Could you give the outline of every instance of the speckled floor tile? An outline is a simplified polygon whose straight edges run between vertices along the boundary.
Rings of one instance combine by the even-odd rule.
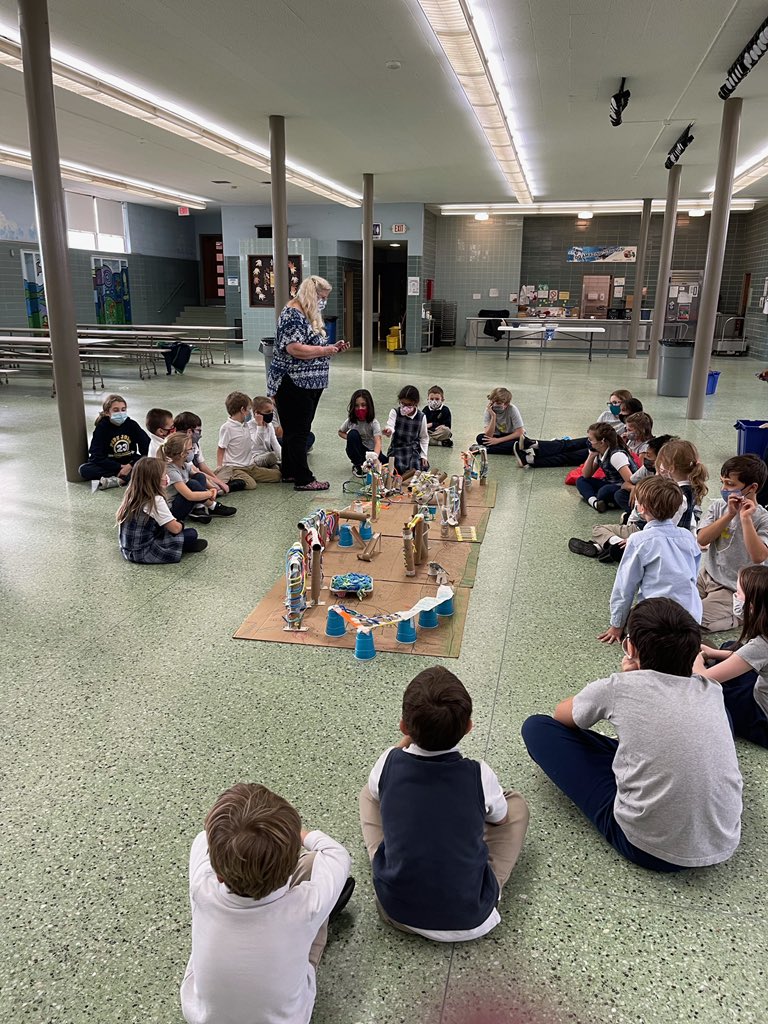
[[[403,688],[427,662],[404,654],[360,665],[345,652],[233,641],[232,633],[275,581],[299,518],[314,506],[339,503],[348,468],[336,434],[350,392],[361,384],[359,368],[340,360],[316,418],[315,472],[333,485],[319,500],[276,484],[230,497],[238,516],[199,528],[210,549],[173,567],[133,567],[120,559],[113,520],[120,494],[62,482],[55,409],[42,384],[16,379],[0,393],[0,452],[4,489],[15,505],[0,534],[0,581],[7,646],[0,671],[5,769],[2,785],[5,831],[0,883],[15,911],[0,939],[0,974],[6,1019],[15,1024],[114,1024],[179,1021],[178,988],[190,947],[186,863],[190,843],[216,794],[237,779],[259,779],[294,800],[306,822],[328,830],[351,849],[358,886],[350,911],[335,925],[319,977],[315,1024],[441,1024],[459,1024],[467,996],[477,1009],[478,985],[508,1008],[517,982],[552,1006],[557,1020],[654,1024],[763,1020],[765,1000],[759,973],[767,945],[762,912],[765,866],[761,840],[768,824],[765,751],[738,744],[746,788],[743,844],[729,865],[663,880],[621,862],[531,763],[518,735],[522,720],[617,666],[618,653],[594,640],[605,623],[613,571],[567,552],[568,536],[586,536],[598,518],[562,482],[566,470],[520,471],[511,458],[491,458],[499,495],[481,552],[460,658],[446,661],[473,693],[476,728],[463,744],[468,755],[487,758],[504,782],[524,792],[532,814],[527,846],[504,896],[502,924],[486,941],[454,947],[435,945],[385,928],[374,912],[368,861],[359,831],[356,796],[379,752],[396,740]],[[735,417],[762,418],[766,394],[750,360],[718,361],[721,381],[703,422],[685,423],[683,402],[657,398],[643,360],[515,357],[450,350],[401,362],[383,355],[365,379],[383,416],[403,383],[442,383],[455,416],[457,445],[475,439],[491,385],[509,386],[533,436],[577,435],[601,412],[610,389],[626,385],[647,403],[659,426],[695,440],[717,483],[718,464],[735,449]],[[149,405],[194,410],[203,417],[203,447],[211,456],[229,390],[263,391],[262,363],[248,351],[226,366],[148,382],[110,380],[140,421]],[[87,395],[87,415],[92,423],[101,397]]]

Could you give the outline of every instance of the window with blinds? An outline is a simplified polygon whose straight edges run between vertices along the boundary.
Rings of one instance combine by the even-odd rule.
[[[125,225],[124,204],[117,201],[104,199],[73,192],[65,192],[65,198],[68,233],[68,243],[71,248],[84,249],[114,253],[127,253],[129,249]]]

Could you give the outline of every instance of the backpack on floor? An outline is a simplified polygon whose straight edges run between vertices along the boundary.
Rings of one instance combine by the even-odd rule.
[[[169,349],[163,353],[168,374],[174,370],[179,373],[183,373],[190,359],[192,352],[192,346],[185,343],[176,342],[171,345]]]
[[[575,486],[577,481],[582,475],[583,465],[571,469],[566,476],[564,481],[566,485]],[[605,475],[602,469],[597,469],[592,475],[592,479],[603,479]]]

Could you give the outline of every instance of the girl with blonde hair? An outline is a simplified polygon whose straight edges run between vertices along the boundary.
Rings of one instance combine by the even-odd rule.
[[[159,458],[142,457],[135,465],[121,505],[116,514],[116,519],[119,529],[119,542],[122,555],[128,561],[144,564],[165,564],[179,562],[183,553],[203,551],[207,546],[207,540],[199,539],[196,529],[186,528],[172,514],[163,493],[168,481],[165,462]]]
[[[212,517],[227,517],[236,514],[237,509],[220,504],[216,499],[218,492],[216,486],[211,486],[203,473],[197,471],[191,459],[193,448],[193,438],[187,433],[177,432],[167,438],[163,445],[158,449],[158,457],[165,461],[168,480],[166,487],[166,499],[171,502],[170,508],[174,516],[182,521],[189,518],[198,522],[209,523]]]
[[[268,376],[268,395],[274,398],[283,432],[282,445],[282,473],[284,482],[294,482],[294,489],[301,491],[319,491],[329,489],[330,483],[316,480],[307,463],[307,444],[318,403],[329,382],[329,359],[350,347],[342,340],[329,345],[322,314],[333,286],[319,275],[310,275],[300,284],[296,296],[283,309],[278,320],[274,354]]]

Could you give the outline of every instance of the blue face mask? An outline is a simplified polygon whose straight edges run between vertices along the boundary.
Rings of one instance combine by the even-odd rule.
[[[110,422],[115,425],[122,425],[126,421],[128,417],[128,413],[123,411],[124,412],[117,412],[110,414]]]
[[[608,407],[612,415],[618,416],[620,412],[621,408],[620,404],[615,404],[609,403]]]
[[[721,489],[720,493],[726,504],[731,496],[738,497],[743,497],[743,487],[738,489],[731,490],[725,489]]]
[[[244,421],[246,423],[251,421],[253,417],[251,412],[250,412],[246,414]]]
[[[194,452],[191,450],[185,454],[185,463],[190,464],[193,462],[194,456]]]
[[[202,435],[202,430],[203,429],[199,428],[192,431],[192,439],[194,443],[199,443]]]

